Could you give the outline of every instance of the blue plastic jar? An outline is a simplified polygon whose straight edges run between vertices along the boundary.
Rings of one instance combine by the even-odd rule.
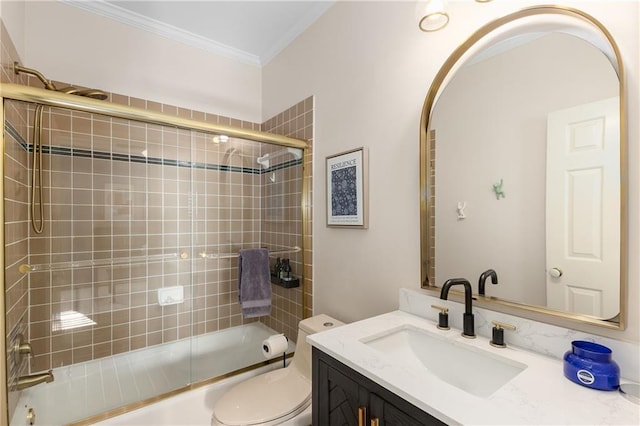
[[[564,375],[570,380],[583,386],[601,390],[617,390],[619,386],[620,369],[616,362],[611,359],[612,352],[609,348],[592,342],[582,341],[572,341],[572,350],[565,353],[564,358]]]

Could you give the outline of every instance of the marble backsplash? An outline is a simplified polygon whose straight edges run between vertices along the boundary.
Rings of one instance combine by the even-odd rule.
[[[558,359],[562,359],[565,352],[571,349],[571,342],[575,340],[584,340],[598,343],[608,347],[613,351],[612,358],[620,366],[622,378],[635,382],[640,382],[640,345],[581,332],[481,308],[473,307],[476,334],[491,339],[492,325],[493,320],[510,324],[516,327],[515,331],[505,331],[505,340],[508,344]],[[399,294],[399,309],[406,312],[438,322],[438,310],[431,308],[432,304],[449,307],[449,323],[452,328],[462,329],[462,319],[464,311],[464,304],[448,300],[442,300],[429,294],[422,290],[401,288]]]

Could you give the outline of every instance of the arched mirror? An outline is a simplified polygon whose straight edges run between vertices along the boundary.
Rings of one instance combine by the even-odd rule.
[[[591,16],[572,8],[545,6],[521,10],[484,26],[450,56],[433,82],[424,105],[421,127],[421,250],[423,287],[437,290],[447,278],[464,277],[472,283],[479,305],[491,308],[502,306],[620,329],[624,328],[626,287],[626,115],[623,69],[617,46],[608,31]],[[495,270],[498,283],[494,286],[490,278],[484,281],[484,295],[480,294],[480,275],[487,270]]]

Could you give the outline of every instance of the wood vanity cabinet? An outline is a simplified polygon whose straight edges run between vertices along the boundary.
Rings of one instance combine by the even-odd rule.
[[[313,426],[406,426],[429,425],[445,425],[441,421],[423,411],[410,403],[316,348],[313,346],[313,390],[312,394]]]

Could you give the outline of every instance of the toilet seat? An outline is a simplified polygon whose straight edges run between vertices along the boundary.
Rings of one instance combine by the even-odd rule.
[[[295,416],[305,410],[311,404],[311,382],[296,369],[292,368],[281,368],[252,378],[237,385],[221,397],[216,404],[213,415],[214,423],[230,426],[267,425],[278,424]]]

